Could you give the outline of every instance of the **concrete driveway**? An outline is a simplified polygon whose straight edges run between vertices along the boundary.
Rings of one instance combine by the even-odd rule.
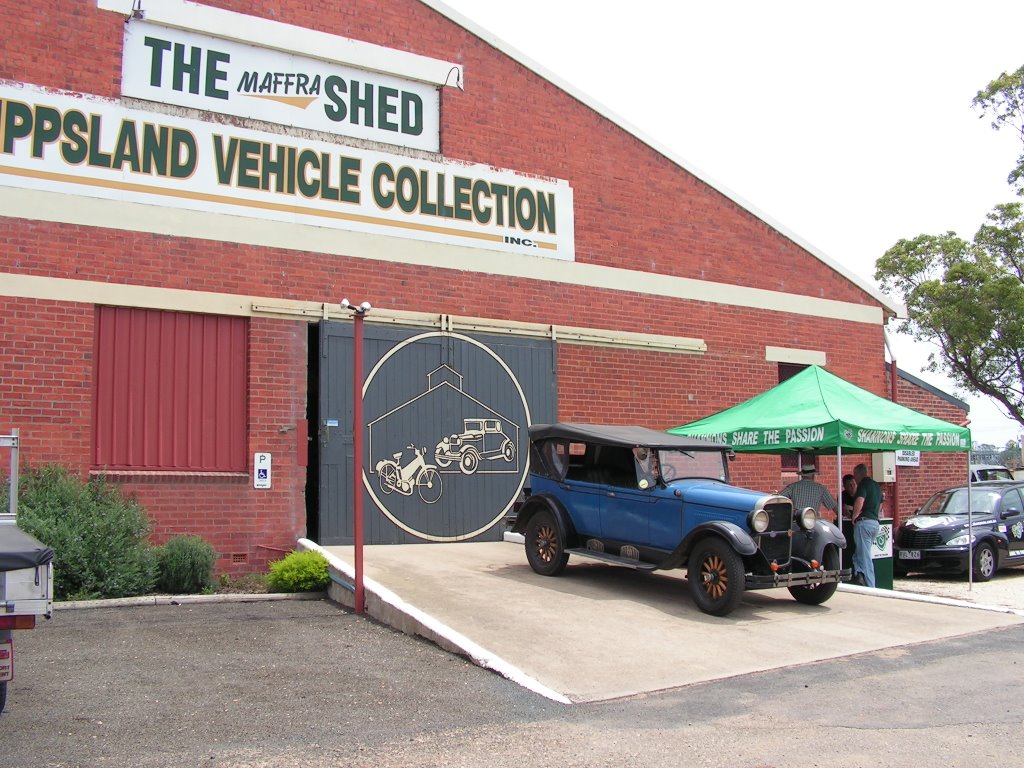
[[[910,595],[845,586],[824,606],[804,606],[793,600],[786,589],[748,592],[738,609],[726,618],[703,615],[692,603],[682,572],[643,573],[572,557],[562,577],[549,578],[536,575],[529,567],[521,544],[499,542],[370,546],[363,549],[367,614],[408,634],[421,635],[550,698],[567,703],[613,699],[749,673],[849,656],[1024,623],[1024,611],[971,609],[935,598],[923,603]],[[331,598],[351,607],[352,547],[326,547],[337,582],[331,586]]]

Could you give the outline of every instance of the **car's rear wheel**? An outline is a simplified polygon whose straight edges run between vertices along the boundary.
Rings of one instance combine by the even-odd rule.
[[[708,537],[699,542],[692,551],[688,563],[687,579],[694,602],[703,612],[722,617],[733,611],[741,600],[745,585],[745,576],[742,558],[723,540],[715,537]]]
[[[545,509],[534,514],[526,526],[525,543],[527,558],[532,569],[540,575],[555,576],[563,571],[568,560],[568,555],[565,550],[565,543],[552,514]]]
[[[789,591],[798,602],[809,605],[820,605],[832,597],[838,588],[838,582],[822,584],[790,587]],[[835,547],[830,545],[824,550],[822,562],[826,571],[835,571],[840,569],[840,557],[839,550]]]
[[[996,572],[997,566],[997,558],[996,553],[991,544],[984,542],[974,547],[974,565],[973,570],[974,580],[978,582],[984,582],[990,580]]]

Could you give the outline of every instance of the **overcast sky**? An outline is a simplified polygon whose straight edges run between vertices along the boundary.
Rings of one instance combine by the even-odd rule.
[[[975,93],[1002,72],[1024,66],[1024,1],[866,0],[856,4],[801,0],[632,1],[617,3],[573,0],[445,0],[446,4],[609,110],[749,207],[764,214],[871,284],[875,260],[900,238],[953,231],[970,240],[995,204],[1015,199],[1005,180],[1021,150],[1020,140],[1009,131],[994,132],[970,105]],[[899,367],[970,403],[973,440],[1001,445],[1023,431],[987,398],[968,397],[940,375],[921,372],[928,352],[907,339],[893,336]],[[473,71],[465,72],[467,88],[472,88]]]

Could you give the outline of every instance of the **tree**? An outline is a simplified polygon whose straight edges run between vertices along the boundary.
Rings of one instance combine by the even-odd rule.
[[[908,318],[899,325],[900,331],[936,345],[939,352],[929,355],[928,371],[945,370],[955,382],[969,390],[990,396],[1003,405],[1014,419],[1024,426],[1024,204],[1016,202],[997,206],[970,243],[949,232],[939,236],[921,235],[911,240],[900,240],[876,262],[875,278],[885,292],[901,296],[906,306]]]
[[[876,261],[874,277],[884,292],[900,297],[907,308],[907,319],[899,323],[898,330],[935,345],[939,351],[929,355],[928,370],[945,372],[964,389],[993,397],[1018,422],[1024,426],[1024,202],[996,205],[970,243],[950,231],[942,235],[920,235],[910,240],[901,239]],[[1012,74],[1003,74],[978,93],[972,103],[991,116],[993,128],[1014,127],[1024,143],[1024,66]],[[1024,197],[1024,152],[1007,180]]]
[[[996,131],[1006,127],[1013,128],[1021,138],[1024,145],[1024,66],[1012,74],[1003,73],[977,94],[972,103],[992,119],[992,126]],[[1024,151],[1018,158],[1017,164],[1008,177],[1009,184],[1016,189],[1018,195],[1024,195]]]

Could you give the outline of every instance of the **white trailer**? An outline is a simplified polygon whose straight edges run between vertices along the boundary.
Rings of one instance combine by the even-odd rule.
[[[10,500],[8,510],[0,514],[0,714],[6,705],[8,683],[15,677],[15,663],[13,630],[34,629],[38,617],[50,618],[52,611],[53,585],[53,550],[16,526],[18,483],[18,430],[13,430],[11,435],[0,435],[0,446],[11,449],[11,469],[8,477]]]

